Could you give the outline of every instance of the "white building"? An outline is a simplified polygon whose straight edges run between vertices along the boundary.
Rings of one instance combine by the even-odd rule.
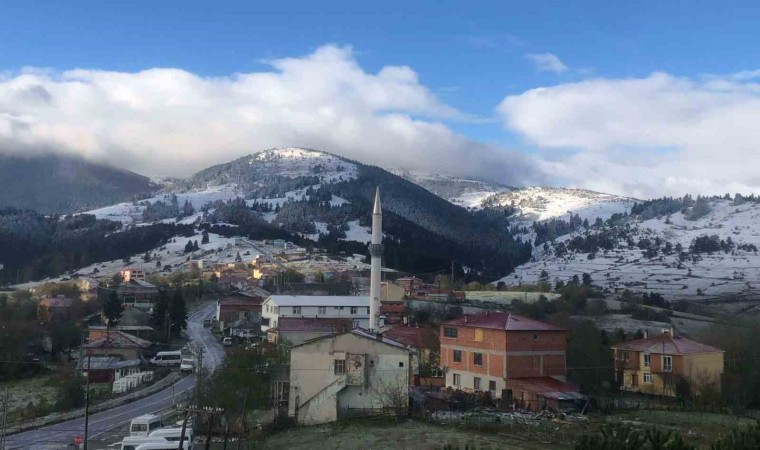
[[[276,327],[280,317],[325,318],[347,318],[352,320],[352,327],[368,327],[370,314],[367,297],[361,296],[318,296],[296,295],[270,295],[262,305],[262,331],[266,331],[270,328]]]
[[[302,343],[291,348],[289,414],[300,424],[314,424],[334,421],[342,417],[351,417],[353,412],[360,413],[372,410],[395,408],[404,410],[408,403],[408,389],[413,358],[413,351],[401,343],[362,329],[355,329],[345,333],[327,336]]]

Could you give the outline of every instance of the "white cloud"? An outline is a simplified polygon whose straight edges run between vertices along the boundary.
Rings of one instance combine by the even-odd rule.
[[[541,54],[530,53],[524,56],[534,63],[536,70],[543,72],[550,72],[559,73],[567,71],[569,68],[555,55],[551,53],[539,53]]]
[[[755,168],[760,164],[760,128],[756,125],[760,112],[760,86],[747,72],[734,76],[689,79],[656,72],[644,78],[616,79],[596,79],[530,90],[504,99],[498,108],[505,127],[518,133],[534,145],[547,149],[575,149],[573,156],[561,158],[555,155],[547,168],[573,185],[611,192],[644,197],[690,193],[716,194],[728,192],[760,192],[760,176]]]
[[[387,66],[373,74],[361,69],[350,48],[327,45],[304,57],[269,60],[272,70],[216,78],[204,77],[179,69],[159,68],[132,73],[77,69],[60,73],[29,69],[0,78],[0,151],[21,153],[39,151],[68,152],[149,174],[185,175],[202,168],[266,148],[282,146],[300,146],[321,149],[372,164],[447,172],[457,175],[479,174],[486,178],[514,183],[540,181],[530,158],[480,144],[450,130],[441,120],[474,120],[442,102],[418,80],[417,74],[407,66]]]

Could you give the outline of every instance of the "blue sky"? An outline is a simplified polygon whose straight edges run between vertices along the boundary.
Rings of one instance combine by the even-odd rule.
[[[375,73],[387,66],[409,66],[416,74],[420,83],[444,104],[482,120],[437,118],[455,132],[475,141],[553,159],[585,150],[600,151],[577,139],[558,139],[568,145],[556,145],[521,127],[505,125],[506,119],[496,111],[503,99],[540,87],[572,86],[584,80],[599,79],[615,82],[627,79],[645,79],[657,71],[700,84],[705,74],[727,75],[756,69],[755,61],[760,61],[757,26],[760,21],[760,2],[620,2],[598,1],[576,2],[439,1],[331,2],[250,2],[136,1],[19,2],[7,1],[0,6],[0,71],[15,75],[23,67],[49,68],[59,72],[76,68],[130,73],[157,67],[182,69],[202,77],[225,77],[235,73],[272,71],[266,61],[307,56],[328,43],[352,48],[355,61],[366,73]],[[539,71],[528,54],[554,54],[567,69],[561,72]],[[667,140],[644,144],[649,148],[680,148]],[[618,148],[628,143],[612,142]],[[511,110],[510,120],[518,116]]]

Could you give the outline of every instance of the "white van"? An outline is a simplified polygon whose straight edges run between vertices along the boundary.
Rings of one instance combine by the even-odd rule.
[[[151,432],[149,436],[136,436],[124,438],[121,444],[120,450],[135,450],[144,444],[151,444],[170,445],[170,448],[177,449],[182,431],[181,427],[173,428],[161,428]],[[188,450],[192,450],[192,428],[186,428],[185,433],[185,444],[184,448]],[[158,447],[161,448],[168,448],[166,447]]]
[[[160,416],[152,414],[146,414],[132,419],[130,423],[130,436],[135,437],[147,437],[152,432],[159,429],[162,425]]]
[[[195,358],[191,356],[187,356],[182,358],[181,362],[180,369],[183,372],[191,373],[195,371],[196,361],[195,363]]]
[[[130,436],[126,437],[122,440],[120,450],[136,450],[140,445],[148,443],[153,443],[170,444],[169,440],[159,437],[137,436]],[[175,442],[174,446],[176,449],[177,445]]]
[[[151,363],[158,366],[165,366],[180,365],[182,358],[182,351],[166,351],[164,352],[159,352],[155,357],[150,360]]]
[[[178,443],[166,442],[162,443],[157,441],[156,443],[145,443],[140,445],[135,448],[135,450],[178,450]],[[191,450],[193,446],[189,443],[183,444],[181,448],[184,450]]]

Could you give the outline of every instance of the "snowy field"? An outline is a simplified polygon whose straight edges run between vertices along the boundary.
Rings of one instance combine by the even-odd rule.
[[[705,300],[737,293],[750,298],[760,298],[758,290],[760,279],[760,254],[736,249],[730,253],[716,252],[711,254],[703,253],[696,262],[689,260],[680,262],[677,254],[666,255],[661,254],[648,259],[638,247],[630,248],[621,243],[621,248],[597,253],[594,259],[588,260],[588,254],[571,254],[565,257],[555,257],[551,251],[546,255],[540,247],[534,250],[534,261],[518,267],[515,273],[502,279],[508,286],[537,282],[543,270],[547,272],[550,280],[561,279],[566,280],[575,275],[581,276],[585,272],[592,276],[594,284],[614,292],[624,289],[657,292],[669,299],[692,298],[701,298]],[[715,235],[724,240],[730,237],[735,244],[753,244],[760,247],[760,235],[756,225],[760,219],[760,205],[748,203],[738,206],[733,205],[731,201],[720,200],[712,202],[712,212],[695,221],[686,220],[681,213],[674,214],[668,219],[664,217],[634,223],[639,235],[633,239],[647,238],[652,240],[658,237],[675,245],[680,243],[686,251],[695,238],[704,235]],[[573,236],[564,236],[556,241],[568,241]]]

